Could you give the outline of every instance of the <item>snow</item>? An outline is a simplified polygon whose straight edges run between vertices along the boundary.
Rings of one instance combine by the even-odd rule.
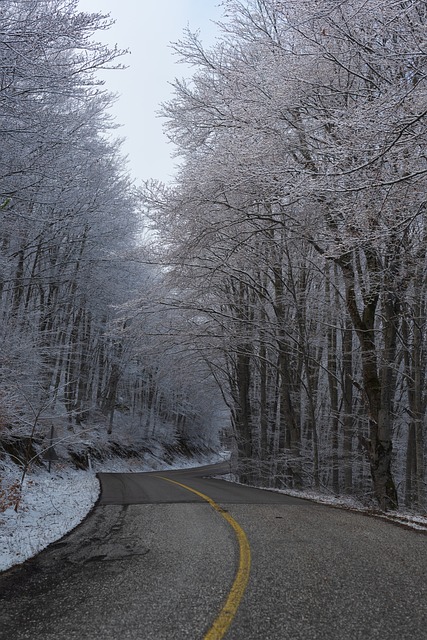
[[[3,505],[7,507],[0,515],[0,572],[35,555],[51,543],[59,539],[80,523],[92,508],[99,495],[99,482],[93,472],[84,472],[64,467],[54,470],[50,475],[45,471],[32,472],[25,477],[21,499],[17,512],[6,496]],[[7,467],[3,476],[3,487],[15,486],[20,479],[21,472],[18,467]]]

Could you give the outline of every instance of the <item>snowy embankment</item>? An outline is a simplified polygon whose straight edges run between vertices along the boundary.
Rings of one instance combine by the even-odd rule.
[[[57,540],[80,523],[95,503],[99,494],[99,483],[94,473],[79,471],[64,467],[49,474],[45,471],[40,471],[26,475],[20,501],[17,512],[14,507],[18,496],[17,487],[20,480],[18,468],[6,468],[6,476],[3,480],[3,486],[9,486],[9,491],[2,494],[4,512],[0,512],[0,571],[5,570],[16,564],[21,563],[39,552],[51,543]]]

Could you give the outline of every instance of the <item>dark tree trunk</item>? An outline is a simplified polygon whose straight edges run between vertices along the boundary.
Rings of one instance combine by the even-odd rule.
[[[236,427],[238,435],[239,477],[243,483],[250,483],[253,475],[252,471],[253,443],[251,423],[250,388],[250,368],[252,348],[251,345],[241,345],[237,354],[237,375],[238,397],[238,405],[236,413]]]
[[[384,332],[385,344],[383,359],[384,363],[381,378],[378,371],[377,350],[375,339],[375,319],[379,298],[377,278],[380,267],[377,263],[376,256],[366,251],[367,266],[372,282],[371,291],[365,292],[363,300],[363,311],[359,312],[355,287],[356,279],[350,257],[342,258],[339,263],[343,271],[346,288],[346,302],[361,348],[363,383],[363,390],[369,415],[369,440],[361,438],[369,459],[374,495],[381,509],[386,510],[395,510],[398,505],[397,492],[392,472],[391,404],[391,391],[390,387],[396,335],[395,314],[391,306],[385,305],[385,311],[389,311]]]

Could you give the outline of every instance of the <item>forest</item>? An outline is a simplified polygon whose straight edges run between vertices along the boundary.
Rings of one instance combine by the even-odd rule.
[[[200,34],[187,30],[174,46],[177,59],[193,68],[192,78],[173,81],[173,96],[161,108],[167,135],[174,144],[179,167],[171,185],[148,180],[138,187],[130,180],[107,108],[113,99],[97,77],[97,69],[120,68],[122,51],[98,44],[95,34],[112,24],[108,16],[80,13],[75,0],[3,0],[1,4],[0,169],[0,433],[45,434],[54,417],[76,439],[84,440],[96,422],[113,438],[118,425],[125,426],[136,442],[159,437],[192,445],[220,443],[231,450],[233,472],[241,482],[266,487],[319,490],[352,495],[385,511],[404,506],[419,512],[427,508],[426,474],[427,344],[426,176],[427,170],[426,3],[418,0],[224,0],[224,19],[215,46],[204,48]]]
[[[123,437],[134,446],[160,438],[167,444],[209,441],[218,410],[212,383],[200,369],[200,362],[188,363],[188,349],[184,354],[161,338],[149,310],[140,324],[133,306],[135,331],[125,333],[131,322],[125,305],[148,295],[153,288],[160,287],[160,271],[147,263],[141,198],[122,157],[116,126],[107,111],[115,97],[107,91],[97,71],[105,68],[120,74],[123,51],[100,44],[96,37],[113,23],[107,15],[80,13],[77,0],[2,0],[0,7],[0,135],[2,151],[0,161],[0,441],[9,451],[11,438],[25,440],[25,465],[35,456],[34,443],[47,450],[52,427],[55,431],[55,440],[72,448],[78,459],[102,432],[120,448]]]
[[[174,48],[180,60],[194,67],[191,81],[175,81],[173,98],[162,107],[168,135],[176,143],[181,164],[175,185],[147,184],[145,192],[146,205],[160,239],[161,255],[173,293],[169,306],[181,308],[193,321],[194,334],[230,410],[241,482],[280,487],[316,487],[375,500],[382,509],[394,509],[399,505],[426,508],[426,170],[426,2],[386,0],[230,0],[224,3],[225,18],[218,44],[206,51],[198,34],[187,32]]]

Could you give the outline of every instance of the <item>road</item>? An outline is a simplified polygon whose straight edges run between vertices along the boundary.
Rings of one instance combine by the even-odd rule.
[[[136,474],[101,474],[102,498],[89,517],[73,532],[25,564],[0,575],[0,638],[11,640],[178,640],[182,639],[203,640],[319,640],[424,640],[427,636],[427,537],[381,520],[207,477],[222,470],[219,466],[180,471]]]

